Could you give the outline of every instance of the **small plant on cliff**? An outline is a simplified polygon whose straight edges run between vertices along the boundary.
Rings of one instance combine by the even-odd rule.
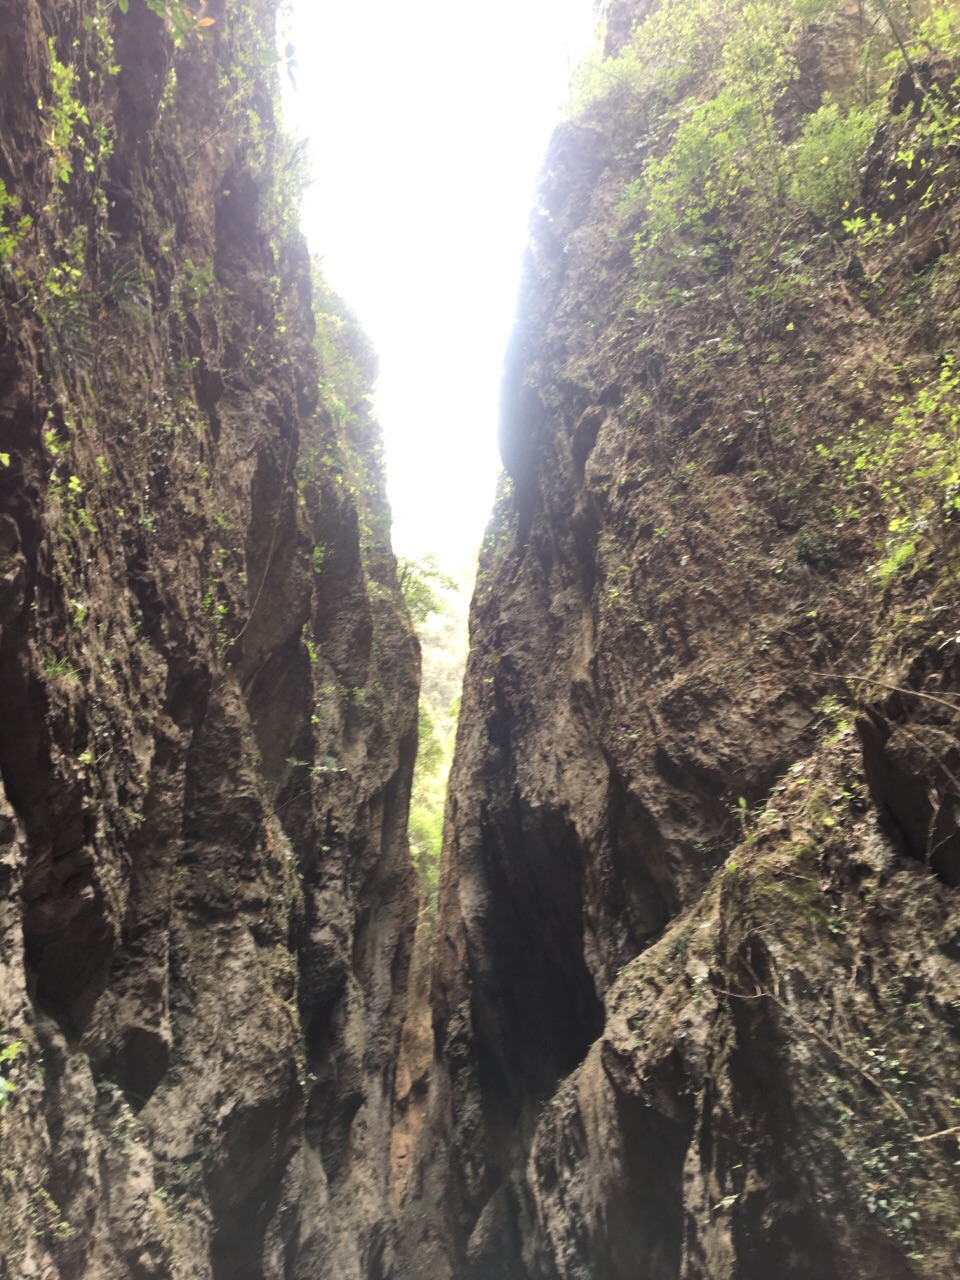
[[[77,96],[76,87],[77,74],[74,67],[63,63],[57,58],[55,42],[51,36],[49,44],[53,98],[50,109],[50,130],[46,145],[52,153],[55,173],[60,185],[69,184],[73,171],[73,148],[79,145],[78,126],[89,125],[89,118],[86,108]]]
[[[19,203],[16,198],[10,195],[2,179],[0,179],[0,267],[6,266],[12,258],[20,242],[33,225],[29,216],[17,216],[19,212]]]
[[[85,263],[86,235],[83,227],[76,227],[67,241],[58,245],[58,259],[49,263],[36,288],[33,298],[37,311],[43,321],[50,346],[52,364],[62,376],[87,374],[92,367],[95,355],[92,310],[95,301]]]
[[[865,504],[873,494],[882,499],[887,514],[886,537],[879,547],[884,555],[873,571],[880,586],[886,587],[911,564],[922,545],[940,546],[960,518],[960,373],[952,353],[943,354],[936,372],[913,380],[911,389],[891,395],[884,414],[871,421],[859,419],[840,436],[816,444],[816,453],[830,467],[848,495]]]
[[[858,168],[868,143],[876,128],[877,122],[874,112],[857,106],[844,113],[835,101],[822,106],[805,120],[801,136],[793,149],[790,188],[791,201],[799,209],[808,209],[824,222],[837,218],[855,197],[859,179]]]
[[[24,1046],[23,1042],[18,1040],[11,1043],[0,1049],[0,1112],[4,1109],[9,1101],[10,1097],[16,1090],[16,1085],[9,1077],[8,1072],[23,1050]]]
[[[195,34],[198,39],[202,39],[215,20],[205,14],[206,2],[201,4],[199,12],[195,13],[183,0],[146,0],[147,8],[166,22],[176,45],[180,44],[191,35]],[[128,13],[130,0],[118,0],[118,6],[122,14]]]
[[[197,306],[199,301],[208,296],[215,284],[215,276],[212,260],[208,258],[202,265],[195,264],[192,258],[187,257],[175,276],[172,293],[171,307],[181,320],[185,321],[190,310]]]

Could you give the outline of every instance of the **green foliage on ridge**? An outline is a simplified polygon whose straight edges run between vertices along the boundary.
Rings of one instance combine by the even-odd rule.
[[[791,500],[783,481],[787,454],[803,446],[808,471],[815,464],[774,372],[785,336],[851,271],[865,300],[882,296],[885,275],[921,218],[933,219],[949,200],[956,178],[952,159],[960,142],[960,12],[949,0],[936,0],[919,10],[897,0],[855,13],[822,0],[666,0],[636,28],[617,56],[593,59],[580,72],[574,108],[582,113],[614,111],[620,146],[636,153],[638,175],[622,193],[611,234],[631,236],[636,275],[628,323],[644,335],[634,350],[662,370],[645,406],[654,410],[698,372],[725,360],[741,361],[752,391],[757,470],[772,492],[771,509],[779,524]],[[932,374],[912,378],[912,391],[891,400],[875,422],[851,422],[845,434],[817,444],[817,456],[828,465],[839,488],[867,484],[891,505],[891,513],[877,577],[884,584],[943,523],[955,522],[960,438],[946,404],[952,395],[954,350],[946,349]],[[896,118],[897,148],[886,156],[878,127],[889,115],[892,91],[903,77],[911,98]],[[676,335],[701,334],[700,345],[685,353],[676,344]],[[871,163],[881,179],[867,200],[862,188]],[[824,70],[830,57],[848,60],[843,76]],[[849,501],[837,511],[857,510]]]

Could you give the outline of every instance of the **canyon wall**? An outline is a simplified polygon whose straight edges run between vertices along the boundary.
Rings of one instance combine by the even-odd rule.
[[[951,5],[837,7],[814,0],[611,2],[603,60],[584,71],[577,110],[555,135],[543,170],[503,389],[503,480],[480,562],[435,924],[427,921],[412,965],[416,895],[406,836],[420,660],[391,555],[370,347],[308,256],[295,225],[302,152],[278,127],[274,3],[211,0],[193,13],[177,0],[0,0],[0,1274],[61,1280],[952,1280],[960,1271],[957,1056],[960,1033],[960,545],[959,28]]]
[[[903,10],[678,3],[612,6],[606,52],[579,114],[555,133],[540,183],[503,393],[501,448],[506,473],[481,557],[446,833],[432,991],[434,1062],[423,1130],[404,1198],[396,1276],[408,1280],[907,1280],[948,1280],[960,1271],[957,1064],[960,1033],[960,813],[956,322],[959,308],[956,22],[946,7],[919,29]]]
[[[303,155],[279,128],[275,5],[266,0],[210,0],[199,22],[176,3],[2,0],[0,10],[0,717],[0,1274],[11,1277],[223,1279],[379,1275],[391,1210],[387,1167],[393,1078],[416,903],[404,830],[416,738],[419,653],[395,577],[378,430],[366,398],[376,367],[360,333],[312,270],[295,222]]]

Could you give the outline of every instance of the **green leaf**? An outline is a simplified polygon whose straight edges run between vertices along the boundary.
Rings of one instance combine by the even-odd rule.
[[[6,467],[10,467],[10,454],[5,452],[0,452],[0,466]]]
[[[19,1040],[13,1042],[0,1050],[0,1063],[3,1063],[15,1060],[23,1048],[23,1041]]]
[[[118,0],[119,9],[122,14],[127,14],[129,7],[129,0]]]

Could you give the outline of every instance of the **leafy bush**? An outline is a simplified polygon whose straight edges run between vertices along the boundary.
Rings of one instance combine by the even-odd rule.
[[[805,119],[801,136],[792,149],[790,188],[791,199],[798,207],[806,209],[825,222],[836,219],[856,197],[859,165],[876,127],[874,112],[861,107],[853,107],[844,114],[837,103],[830,101]]]
[[[168,22],[175,44],[179,44],[193,33],[202,39],[207,29],[214,24],[214,19],[203,15],[196,17],[184,0],[146,0],[148,9]],[[129,10],[129,0],[118,0],[118,6],[122,14],[127,14]]]
[[[822,442],[816,448],[820,457],[833,465],[849,494],[879,495],[889,512],[882,559],[874,571],[879,584],[885,587],[913,561],[922,543],[935,545],[956,518],[958,488],[960,484],[960,373],[952,356],[945,355],[936,374],[914,383],[914,393],[898,393],[890,398],[885,416],[874,422],[859,420],[842,436],[829,444]]]
[[[17,247],[32,225],[31,219],[26,216],[17,217],[20,205],[15,197],[9,194],[3,180],[0,178],[0,268],[10,262]]]
[[[699,107],[678,128],[673,145],[663,157],[651,159],[646,165],[642,179],[648,214],[647,240],[677,231],[690,238],[701,239],[709,233],[715,236],[718,230],[718,218],[727,213],[734,202],[754,189],[758,172],[753,163],[755,142],[759,131],[759,120],[751,103],[730,90],[723,90],[713,99]]]
[[[23,1042],[18,1040],[11,1043],[0,1049],[0,1111],[2,1111],[10,1100],[10,1096],[16,1091],[16,1085],[9,1077],[7,1073],[10,1067],[16,1060],[23,1050],[24,1046]]]
[[[574,113],[579,114],[588,108],[591,103],[607,95],[617,87],[632,93],[642,80],[642,65],[634,45],[628,44],[620,55],[608,58],[598,54],[587,58],[574,72],[571,102]]]
[[[422,624],[431,614],[440,612],[443,607],[442,593],[457,590],[456,582],[440,569],[435,556],[431,554],[416,560],[400,558],[398,565],[398,581],[414,625]]]

